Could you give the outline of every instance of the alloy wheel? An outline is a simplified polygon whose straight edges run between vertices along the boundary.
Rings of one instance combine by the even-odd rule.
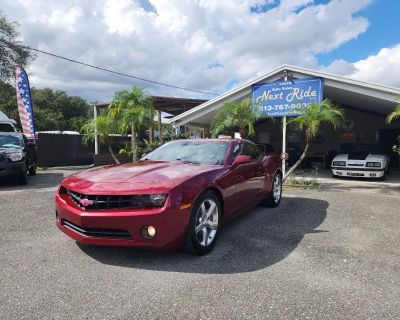
[[[212,199],[208,198],[203,201],[199,207],[196,215],[195,234],[196,238],[198,242],[202,247],[206,247],[210,245],[214,240],[218,230],[219,212],[217,203]]]
[[[280,175],[275,175],[274,181],[273,184],[273,198],[275,203],[279,203],[281,196],[281,180]]]

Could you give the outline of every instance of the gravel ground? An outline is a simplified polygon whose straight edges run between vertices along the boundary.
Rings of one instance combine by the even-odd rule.
[[[45,171],[32,178],[28,186],[22,187],[0,182],[0,319],[7,319],[222,319],[398,319],[400,312],[400,197],[398,193],[385,193],[347,189],[292,190],[286,192],[280,207],[276,209],[255,208],[224,227],[214,251],[206,256],[198,257],[179,252],[160,253],[131,249],[81,246],[60,232],[54,225],[54,192],[58,182],[66,172],[58,171]]]

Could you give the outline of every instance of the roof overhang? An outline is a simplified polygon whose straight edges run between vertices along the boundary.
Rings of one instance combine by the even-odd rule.
[[[205,102],[195,107],[168,120],[168,123],[172,123],[176,127],[187,124],[202,126],[208,126],[213,118],[217,109],[226,103],[242,99],[246,97],[250,96],[253,84],[282,80],[285,73],[292,79],[298,79],[310,77],[318,77],[324,79],[324,98],[328,98],[340,105],[378,114],[384,116],[392,112],[397,103],[400,96],[400,89],[391,87],[368,83],[343,77],[303,68],[288,65],[284,65],[267,74],[249,81],[211,100]]]
[[[165,112],[174,116],[178,115],[181,113],[191,109],[207,101],[208,100],[196,99],[182,98],[170,97],[156,96],[152,96],[154,109],[159,110],[157,111]],[[97,110],[109,108],[111,106],[111,102],[107,103],[97,104],[96,106]]]

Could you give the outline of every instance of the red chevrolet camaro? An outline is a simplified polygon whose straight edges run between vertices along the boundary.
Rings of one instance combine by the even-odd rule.
[[[222,224],[259,203],[273,207],[279,206],[281,198],[282,177],[279,157],[274,154],[265,154],[253,143],[247,140],[225,139],[214,139],[194,140],[190,139],[173,141],[165,144],[134,163],[94,168],[77,173],[63,180],[60,185],[56,197],[56,225],[66,234],[80,243],[99,245],[132,246],[168,250],[183,248],[191,253],[203,254],[209,252],[215,244]]]

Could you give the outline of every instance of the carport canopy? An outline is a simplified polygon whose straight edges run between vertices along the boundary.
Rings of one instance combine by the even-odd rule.
[[[184,125],[193,125],[201,127],[208,127],[216,112],[224,103],[240,100],[251,95],[252,85],[255,84],[283,80],[285,73],[291,79],[299,79],[313,77],[323,78],[323,97],[331,100],[338,104],[361,111],[367,112],[378,115],[385,116],[392,112],[397,104],[399,103],[400,89],[381,85],[374,84],[325,73],[318,71],[287,65],[283,65],[267,74],[249,81],[211,100],[205,102],[183,113],[177,115],[168,121],[176,127]]]

